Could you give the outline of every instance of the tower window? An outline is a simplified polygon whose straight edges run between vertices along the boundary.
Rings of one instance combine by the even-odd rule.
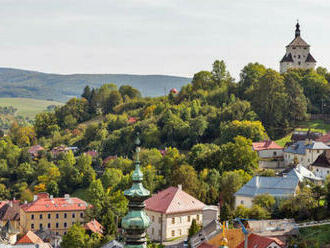
[[[299,58],[302,56],[298,55],[298,59]]]
[[[301,65],[301,62],[299,60],[298,65]]]

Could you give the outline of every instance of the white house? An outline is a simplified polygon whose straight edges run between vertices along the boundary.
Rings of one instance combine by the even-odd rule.
[[[321,154],[319,156],[314,162],[311,166],[312,170],[316,176],[317,176],[323,179],[323,180],[327,179],[325,178],[330,175],[330,150],[326,150]]]
[[[253,142],[252,145],[253,150],[257,152],[259,157],[259,167],[262,168],[270,168],[274,169],[283,167],[283,147],[280,146],[276,143],[274,141],[266,140],[267,141],[257,142]]]
[[[145,201],[146,206],[145,209],[147,214],[151,220],[151,224],[147,231],[148,235],[152,240],[161,241],[165,241],[180,237],[187,236],[192,220],[195,219],[199,224],[208,223],[212,218],[217,218],[219,212],[217,209],[213,209],[213,215],[212,212],[212,208],[206,206],[205,204],[183,191],[181,184],[177,187],[170,187],[154,195]],[[205,215],[205,222],[204,220]]]
[[[298,141],[295,143],[284,149],[284,161],[285,165],[293,164],[296,157],[297,162],[302,165],[306,167],[307,167],[313,163],[318,157],[321,153],[325,151],[330,149],[330,147],[326,145],[322,142],[319,142],[311,140],[308,140],[304,141]]]

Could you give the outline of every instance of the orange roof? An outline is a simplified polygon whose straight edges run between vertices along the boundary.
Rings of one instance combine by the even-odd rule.
[[[170,187],[154,195],[145,201],[147,211],[148,210],[164,213],[171,213],[188,212],[192,211],[201,210],[205,207],[205,204],[183,191],[180,187],[178,188],[174,187]]]
[[[225,233],[225,238],[227,238],[229,248],[236,248],[244,239],[244,235],[241,229],[227,229]],[[215,246],[219,247],[222,240],[223,236],[222,232],[209,240],[208,243]]]
[[[252,233],[248,235],[248,248],[254,248],[256,247],[261,248],[265,248],[267,247],[274,242],[281,247],[284,247],[285,244],[283,242],[276,238],[271,238],[265,237]],[[236,247],[239,248],[244,248],[244,240]]]
[[[89,222],[85,224],[85,229],[92,231],[94,233],[98,233],[102,235],[103,233],[103,226],[96,220],[94,219]]]
[[[133,124],[137,122],[137,118],[133,117],[129,117],[128,122],[129,124]]]
[[[38,145],[36,145],[31,147],[30,147],[28,151],[30,153],[37,153],[39,151],[45,150],[42,146]]]
[[[28,231],[20,240],[15,243],[18,244],[42,244],[44,243],[42,239],[37,236],[34,232],[30,231]]]
[[[74,198],[69,196],[62,198],[53,198],[51,199],[47,193],[39,193],[37,199],[30,203],[24,204],[20,207],[26,212],[41,212],[62,211],[69,211],[80,210],[82,211],[87,209],[88,205],[86,202],[78,198]]]
[[[254,150],[256,151],[267,150],[279,149],[283,149],[284,148],[278,145],[278,144],[273,141],[263,141],[261,142],[254,142],[252,143],[253,149]]]

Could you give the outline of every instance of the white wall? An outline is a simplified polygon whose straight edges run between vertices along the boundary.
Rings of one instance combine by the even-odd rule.
[[[303,155],[299,154],[290,153],[284,152],[284,159],[285,165],[287,165],[293,163],[294,157],[297,157],[299,163],[306,167],[312,164],[324,150],[324,149],[315,150],[313,149],[306,149],[306,154]]]
[[[330,168],[321,167],[317,166],[312,166],[312,170],[315,175],[316,176],[321,178],[325,180],[328,175],[330,175]]]
[[[239,206],[240,205],[242,205],[249,208],[252,207],[253,202],[252,204],[253,197],[239,196],[235,196],[235,208]]]
[[[264,150],[258,151],[258,154],[260,158],[271,158],[283,156],[283,149],[275,149],[271,150]]]

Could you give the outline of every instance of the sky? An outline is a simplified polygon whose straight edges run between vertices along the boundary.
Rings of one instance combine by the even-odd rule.
[[[70,74],[75,73],[114,73],[137,74],[162,74],[192,77],[194,73],[204,70],[211,70],[212,63],[217,59],[224,60],[232,76],[238,78],[241,69],[250,62],[258,62],[268,67],[278,70],[280,60],[285,52],[285,47],[294,37],[295,24],[298,18],[301,25],[301,34],[304,40],[311,45],[311,53],[318,62],[318,66],[330,67],[330,34],[329,30],[330,18],[330,0],[324,0],[0,0],[0,67],[10,67],[52,73]]]

